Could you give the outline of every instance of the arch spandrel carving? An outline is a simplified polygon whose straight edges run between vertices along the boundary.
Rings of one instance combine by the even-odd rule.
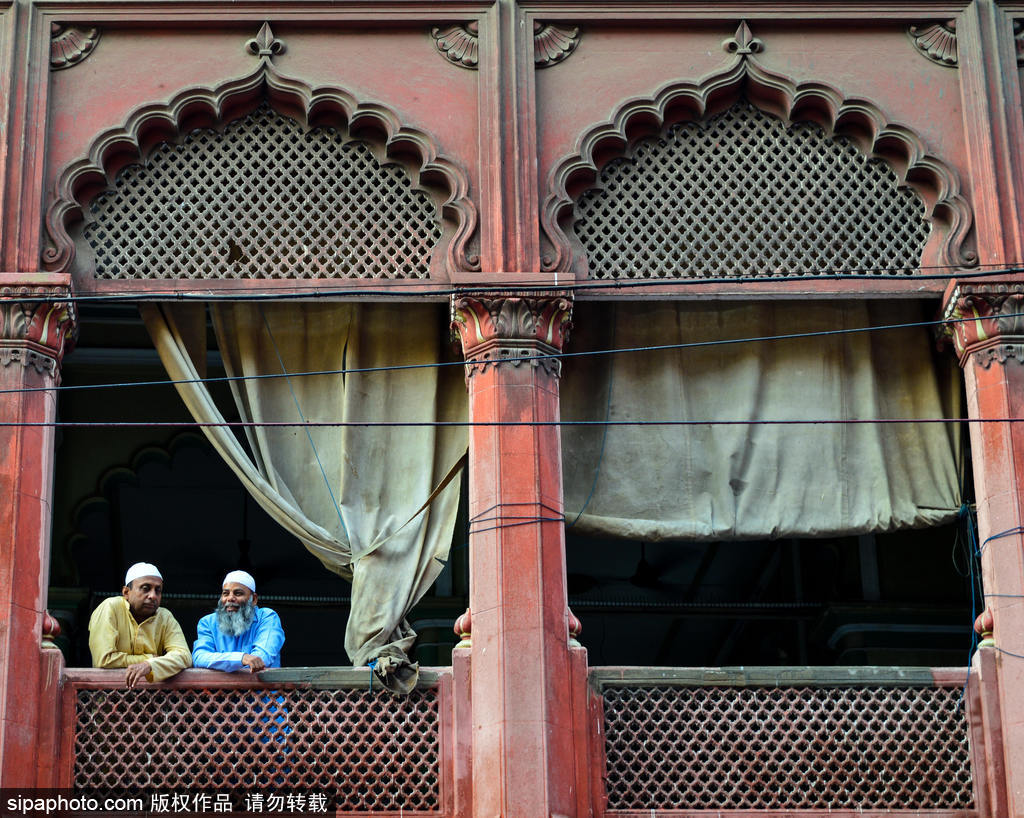
[[[157,145],[174,140],[199,128],[219,129],[254,112],[262,103],[309,128],[331,127],[355,139],[365,140],[382,163],[398,162],[411,173],[413,188],[429,192],[444,220],[444,232],[430,265],[431,278],[444,281],[454,271],[479,269],[479,258],[470,247],[477,231],[477,209],[469,195],[469,177],[465,170],[450,159],[441,155],[436,141],[423,131],[403,124],[396,113],[383,104],[358,100],[345,90],[333,87],[313,87],[301,80],[280,75],[265,55],[253,73],[216,86],[185,89],[167,102],[146,104],[135,110],[122,126],[110,129],[95,137],[87,155],[63,168],[45,215],[49,244],[41,254],[44,269],[72,273],[77,279],[90,278],[92,271],[78,259],[72,229],[86,217],[84,211],[97,196],[112,187],[121,169],[144,161]]]
[[[765,69],[747,53],[740,53],[726,68],[695,82],[685,81],[669,83],[651,97],[631,99],[620,105],[611,119],[584,131],[572,153],[554,165],[549,173],[541,211],[542,228],[549,242],[543,261],[544,270],[587,277],[587,263],[583,249],[568,223],[577,198],[596,184],[601,170],[640,140],[658,135],[665,126],[698,121],[721,113],[742,99],[785,122],[811,122],[828,134],[848,138],[864,155],[882,160],[892,168],[901,184],[911,187],[924,201],[926,219],[934,226],[922,258],[921,265],[964,269],[977,264],[977,255],[969,245],[973,218],[954,169],[929,153],[921,138],[908,127],[888,122],[881,110],[868,100],[845,98],[839,90],[823,82],[797,82]]]

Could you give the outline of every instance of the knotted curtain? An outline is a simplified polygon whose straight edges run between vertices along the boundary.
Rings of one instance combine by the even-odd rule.
[[[444,324],[435,305],[233,302],[208,305],[226,373],[231,377],[287,374],[291,377],[231,380],[231,391],[242,422],[369,422],[369,426],[245,427],[246,449],[228,426],[202,377],[206,352],[206,306],[197,304],[144,304],[142,314],[164,365],[195,420],[207,424],[202,430],[258,503],[331,570],[352,581],[351,609],[344,646],[354,666],[376,661],[377,672],[394,691],[407,693],[415,683],[418,668],[407,660],[415,635],[405,616],[439,575],[448,556],[458,504],[460,476],[455,476],[419,514],[432,492],[456,467],[467,446],[466,427],[371,425],[465,421],[467,402],[461,367],[441,367]],[[343,371],[348,373],[301,376],[295,373]]]

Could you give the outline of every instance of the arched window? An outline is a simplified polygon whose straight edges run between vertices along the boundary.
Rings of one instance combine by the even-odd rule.
[[[590,278],[663,278],[753,276],[762,277],[839,272],[909,274],[919,267],[930,229],[925,204],[916,191],[902,184],[887,162],[866,156],[847,137],[827,135],[820,126],[808,122],[786,123],[741,100],[723,112],[702,120],[665,125],[657,135],[636,142],[600,170],[593,186],[577,198],[572,213],[572,229],[586,253]]]
[[[431,259],[444,233],[440,206],[448,194],[418,186],[417,169],[386,159],[381,146],[356,138],[333,126],[309,127],[264,105],[219,129],[202,128],[161,143],[138,162],[120,170],[112,187],[95,197],[86,209],[77,244],[80,254],[92,253],[96,279],[285,279],[344,278],[421,279],[430,277]]]

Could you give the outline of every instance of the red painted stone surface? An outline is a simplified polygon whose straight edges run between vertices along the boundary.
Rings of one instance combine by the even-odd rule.
[[[570,657],[561,497],[560,441],[557,426],[543,425],[559,419],[556,365],[519,360],[520,355],[544,355],[561,346],[569,305],[563,298],[460,299],[453,303],[466,357],[471,423],[470,457],[475,469],[470,487],[470,607],[472,618],[472,646],[470,650],[472,721],[472,816],[541,816],[578,814],[578,777],[588,771],[577,768],[577,753],[587,751],[574,727],[574,690],[585,678]]]
[[[989,802],[999,806],[1005,801],[1010,816],[1024,813],[1024,652],[1024,424],[1007,420],[1024,417],[1024,280],[970,281],[949,288],[947,315],[955,320],[951,328],[966,380],[968,412],[972,421],[970,428],[986,611],[990,611],[994,647],[982,648],[981,661],[984,671],[981,701],[985,716],[985,743],[991,762],[985,771]]]
[[[980,262],[997,269],[1023,260],[1024,124],[1013,26],[1019,7],[980,1],[946,5],[833,2],[817,4],[571,3],[557,15],[584,31],[578,48],[566,62],[536,71],[530,31],[549,9],[503,0],[474,4],[355,0],[341,4],[226,5],[186,0],[170,6],[97,0],[86,7],[18,1],[0,7],[0,265],[33,285],[46,242],[44,215],[62,170],[135,111],[246,74],[254,62],[240,47],[269,15],[289,50],[278,59],[280,71],[314,86],[342,87],[363,101],[385,105],[407,126],[430,133],[439,152],[463,169],[480,218],[475,240],[481,269],[451,270],[452,281],[465,285],[575,284],[575,273],[556,278],[544,261],[553,249],[541,221],[556,165],[578,152],[580,139],[631,106],[641,112],[629,136],[640,137],[653,119],[641,108],[669,83],[701,83],[730,62],[721,45],[743,18],[766,46],[758,60],[785,81],[834,91],[834,103],[822,118],[869,109],[895,130],[874,148],[902,173],[906,144],[952,168],[973,213],[972,237]],[[471,439],[473,645],[453,658],[455,811],[466,816],[581,814],[600,805],[599,747],[588,756],[582,728],[597,706],[582,710],[585,656],[567,647],[562,524],[521,519],[559,516],[561,500],[557,431],[550,427],[477,427]],[[55,657],[38,651],[47,570],[53,430],[0,427],[0,786],[33,781],[26,746],[58,740],[49,716]],[[982,650],[977,699],[984,712],[985,784],[992,815],[1024,813],[1024,659]],[[1024,424],[972,425],[981,539],[1024,524],[1020,478],[1024,464]],[[549,371],[525,365],[483,367],[470,378],[473,419],[530,421],[558,418],[557,380]],[[644,294],[688,298],[713,292],[755,298],[939,294],[943,282],[910,278],[845,281],[661,283]],[[982,560],[997,648],[1024,655],[1024,539],[1015,535],[989,542]],[[983,340],[964,365],[972,417],[1022,417],[1024,403],[1021,358],[979,364]],[[95,52],[75,68],[49,70],[49,24],[66,18],[102,24],[106,32]],[[912,49],[906,27],[920,23],[923,11],[957,23],[958,68],[936,65]],[[481,56],[477,72],[453,66],[434,50],[429,28],[457,20],[478,22]],[[0,420],[52,420],[55,407],[45,393],[0,394]],[[46,385],[45,377],[19,366],[0,367],[0,388]],[[101,283],[128,292],[177,286],[174,282]],[[787,112],[793,94],[781,90],[764,103]],[[599,165],[622,147],[611,138],[596,152]],[[611,289],[594,297],[624,298],[630,291]],[[431,285],[402,283],[408,296]],[[248,291],[282,282],[244,282]],[[235,281],[209,284],[229,292]],[[377,289],[377,281],[345,283]]]
[[[0,551],[0,787],[34,786],[39,773],[32,749],[38,743],[44,695],[53,695],[53,674],[43,676],[40,645],[49,571],[49,541],[53,472],[53,443],[56,402],[51,388],[59,382],[59,364],[73,328],[73,311],[61,304],[48,303],[47,298],[67,294],[67,276],[23,276],[0,273],[0,391],[0,443],[0,542],[4,546]]]

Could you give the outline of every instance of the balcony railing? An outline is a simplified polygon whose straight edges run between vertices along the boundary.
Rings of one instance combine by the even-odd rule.
[[[590,679],[601,700],[606,812],[614,816],[695,815],[884,815],[913,810],[914,815],[977,816],[966,710],[965,669],[842,667],[820,668],[767,667],[726,669],[624,668],[592,669]]]
[[[129,690],[123,688],[123,672],[68,669],[64,686],[64,742],[61,762],[66,784],[78,791],[141,791],[150,799],[155,794],[228,793],[237,807],[254,797],[264,802],[274,793],[290,793],[295,798],[323,797],[332,812],[415,815],[451,815],[451,669],[421,672],[421,684],[409,697],[397,698],[371,683],[368,669],[313,668],[264,671],[262,680],[241,674],[188,670],[166,683]]]
[[[619,818],[702,816],[931,816],[935,818],[978,818],[989,813],[978,780],[981,768],[976,678],[965,695],[966,669],[773,667],[724,669],[596,668],[589,670],[589,705],[583,693],[565,697],[579,725],[576,768],[584,813]],[[166,683],[125,691],[122,672],[70,669],[63,675],[60,784],[80,791],[207,792],[230,791],[236,804],[242,794],[266,796],[281,792],[327,795],[333,813],[470,817],[468,652],[456,651],[456,668],[423,670],[419,689],[404,699],[370,684],[369,670],[346,668],[283,669],[263,672],[261,678],[191,669]]]

